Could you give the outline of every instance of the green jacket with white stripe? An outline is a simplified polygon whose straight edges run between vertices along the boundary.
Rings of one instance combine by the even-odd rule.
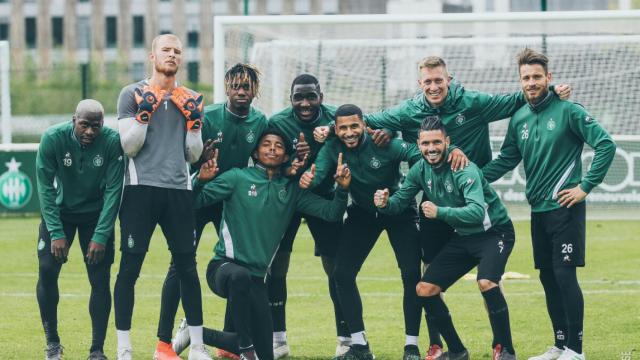
[[[266,275],[267,269],[294,214],[297,211],[333,222],[341,220],[347,205],[347,192],[338,187],[332,200],[327,200],[309,191],[300,189],[297,182],[285,177],[279,176],[269,179],[265,169],[259,164],[255,166],[242,169],[234,168],[227,171],[206,184],[200,182],[194,176],[193,187],[196,208],[206,207],[216,202],[224,201],[223,211],[218,243],[214,246],[214,259],[229,259],[238,264],[247,268],[253,276],[262,277]]]
[[[581,105],[567,101],[562,101],[554,94],[550,93],[542,102],[533,106],[529,104],[524,106],[514,114],[509,124],[507,134],[498,157],[482,168],[485,178],[491,183],[515,168],[522,159],[527,180],[525,192],[533,212],[543,212],[559,208],[558,192],[564,189],[572,188],[579,184],[582,190],[588,193],[603,180],[614,158],[616,146],[610,135]],[[593,147],[595,154],[591,166],[586,175],[582,177],[582,162],[581,158],[584,142]]]
[[[505,224],[510,220],[505,207],[493,189],[484,178],[478,167],[473,162],[461,170],[453,172],[448,163],[444,162],[438,167],[433,167],[423,158],[410,169],[400,189],[393,194],[389,199],[386,207],[378,210],[382,213],[389,214],[399,214],[411,203],[419,191],[423,190],[430,201],[437,206],[436,218],[444,221],[453,227],[459,235],[469,235],[484,232],[496,225]]]

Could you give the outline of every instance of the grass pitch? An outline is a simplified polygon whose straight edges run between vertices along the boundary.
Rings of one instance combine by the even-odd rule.
[[[599,360],[640,358],[640,222],[626,221],[589,221],[587,232],[587,267],[578,271],[585,300],[584,348],[588,359]],[[2,232],[0,247],[2,258],[0,265],[0,359],[42,359],[45,342],[35,294],[37,275],[36,240],[39,218],[4,219],[0,219]],[[313,256],[313,242],[307,229],[303,225],[296,240],[288,284],[288,333],[293,359],[331,359],[335,348],[335,329],[326,280],[319,259]],[[401,280],[391,248],[384,234],[367,260],[359,277],[358,285],[363,299],[367,333],[376,359],[401,359],[404,342],[404,330],[401,306]],[[528,222],[516,222],[516,245],[506,270],[529,275],[529,280],[505,280],[505,291],[510,310],[512,332],[518,357],[524,359],[543,351],[552,343],[552,333],[546,310],[543,291],[533,267]],[[65,350],[65,359],[86,359],[90,345],[91,333],[88,305],[89,285],[77,241],[71,249],[68,263],[64,265],[60,278],[59,331]],[[135,359],[151,359],[155,345],[161,288],[170,257],[158,227],[137,284],[132,336]],[[481,296],[474,281],[462,280],[448,291],[446,299],[458,330],[473,359],[490,359],[491,331]],[[203,292],[205,325],[218,328],[222,323],[224,303],[207,288],[204,275],[216,237],[210,225],[204,236],[198,252],[198,266]],[[110,359],[115,359],[115,329],[112,309],[105,350]],[[423,352],[428,341],[423,319],[420,343]],[[112,289],[118,269],[119,251],[112,269]]]

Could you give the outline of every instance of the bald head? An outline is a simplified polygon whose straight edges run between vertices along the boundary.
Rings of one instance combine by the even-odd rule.
[[[76,109],[75,113],[76,117],[84,117],[88,115],[92,117],[99,116],[101,119],[104,115],[104,109],[101,103],[95,100],[91,99],[86,99],[79,102]]]
[[[76,111],[73,117],[74,131],[77,140],[84,146],[89,146],[100,135],[103,125],[104,109],[101,103],[92,99],[86,99],[79,102],[76,108]]]

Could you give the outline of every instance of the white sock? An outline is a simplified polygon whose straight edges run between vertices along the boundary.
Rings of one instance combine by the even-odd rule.
[[[365,332],[363,331],[355,333],[353,333],[351,334],[352,344],[361,345],[367,345],[367,342],[365,338]]]
[[[405,345],[413,345],[417,346],[418,344],[418,336],[416,336],[406,335],[406,338]]]
[[[281,331],[277,332],[273,332],[273,342],[281,343],[285,343],[287,342],[287,338],[286,331]]]
[[[191,345],[199,345],[203,344],[203,326],[188,326],[189,333],[190,337],[190,341]]]
[[[349,337],[338,336],[337,338],[339,343],[343,345],[350,345],[352,343],[352,339]]]
[[[119,349],[124,348],[132,348],[130,340],[130,331],[128,330],[116,330],[117,336],[117,346]]]

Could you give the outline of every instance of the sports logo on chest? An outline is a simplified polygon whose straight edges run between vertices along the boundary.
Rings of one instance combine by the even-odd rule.
[[[99,154],[94,157],[92,162],[95,167],[100,167],[102,166],[104,161],[102,156]]]
[[[432,191],[432,181],[430,178],[427,182],[427,186],[429,191]]]
[[[253,143],[255,140],[255,133],[251,130],[250,129],[246,136],[246,141],[249,143]]]
[[[258,193],[257,192],[256,186],[257,185],[253,184],[250,187],[249,191],[248,189],[248,196],[253,197],[257,197]]]
[[[455,123],[458,125],[462,125],[463,124],[465,120],[465,116],[461,113],[457,115],[455,119]]]
[[[295,136],[292,140],[292,150],[294,150],[295,152],[298,142],[298,138],[296,137]]]
[[[381,165],[381,163],[379,159],[378,160],[375,156],[371,158],[370,163],[371,168],[375,169],[379,169]]]
[[[551,118],[550,118],[547,123],[546,128],[547,126],[547,130],[551,131],[555,129],[556,128],[556,124],[554,120]]]
[[[528,139],[529,135],[529,130],[527,124],[525,123],[522,128],[521,133],[521,139],[524,140]]]
[[[444,182],[445,189],[448,193],[452,193],[453,191],[453,186],[450,180],[448,179]]]
[[[278,197],[281,201],[285,201],[287,197],[287,193],[288,195],[286,188],[282,188],[278,193]]]
[[[73,161],[72,160],[70,152],[67,152],[64,157],[63,160],[63,164],[65,167],[69,167],[72,166]]]
[[[216,135],[217,136],[215,140],[213,141],[220,143],[224,142],[223,141],[223,133],[222,131],[218,131]]]

